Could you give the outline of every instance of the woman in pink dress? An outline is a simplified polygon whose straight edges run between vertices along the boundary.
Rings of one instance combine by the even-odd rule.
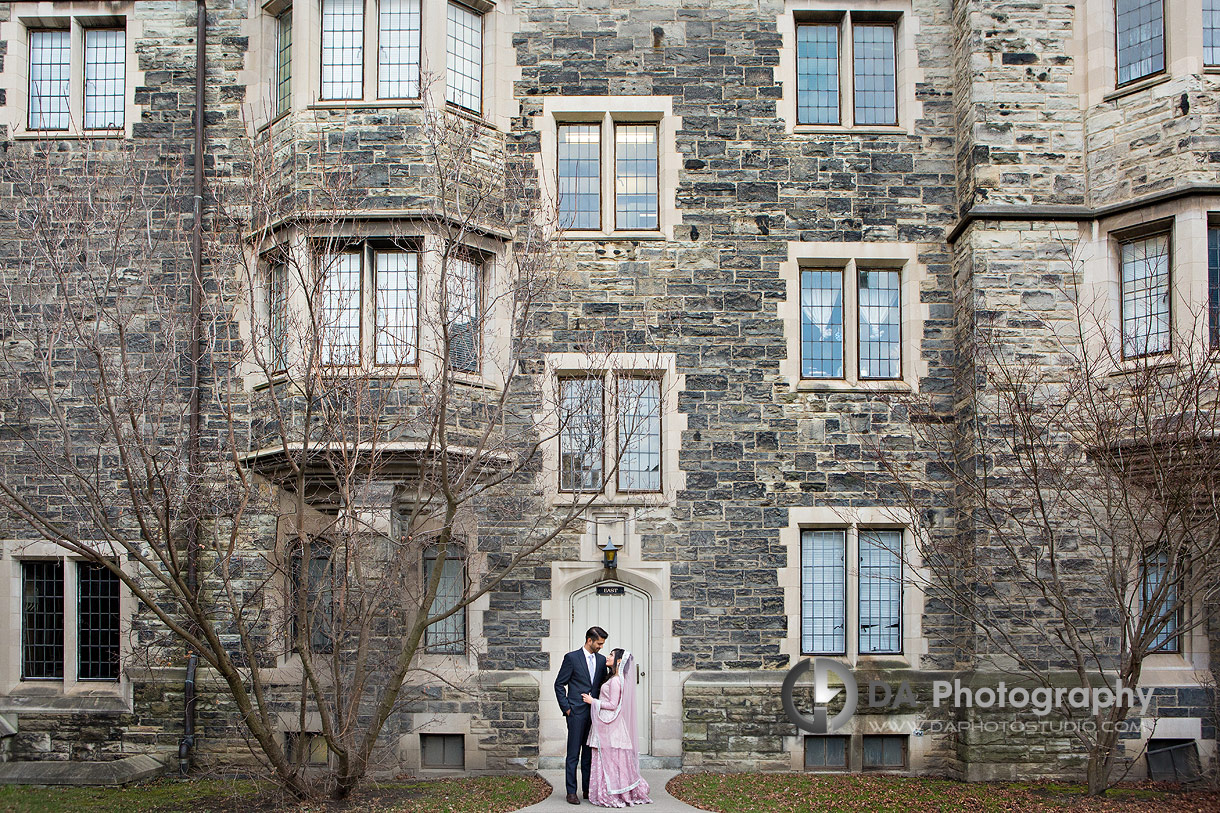
[[[635,694],[636,683],[634,656],[620,648],[613,650],[605,665],[612,674],[602,687],[599,699],[585,693],[581,698],[592,707],[592,727],[587,741],[593,753],[588,800],[597,806],[621,808],[631,805],[651,803],[648,783],[640,775],[636,717]]]

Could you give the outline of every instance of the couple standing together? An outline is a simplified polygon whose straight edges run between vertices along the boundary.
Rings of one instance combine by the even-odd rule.
[[[555,682],[556,696],[567,723],[566,790],[569,804],[581,804],[577,792],[577,764],[581,769],[585,797],[597,806],[614,807],[650,803],[648,783],[640,776],[636,716],[636,666],[633,654],[620,648],[603,657],[600,652],[608,635],[604,629],[594,626],[587,631],[584,647],[566,654]]]

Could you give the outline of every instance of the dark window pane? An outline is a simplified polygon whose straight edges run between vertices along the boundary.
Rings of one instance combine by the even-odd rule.
[[[1212,227],[1208,229],[1208,309],[1209,343],[1212,348],[1220,348],[1220,228]]]
[[[1170,331],[1169,277],[1169,234],[1157,234],[1145,238],[1123,242],[1121,248],[1123,356],[1129,358],[1162,353],[1169,351]]]
[[[62,679],[64,663],[64,573],[62,560],[50,561],[28,561],[22,563],[23,599],[22,627],[23,649],[23,679]]]
[[[568,229],[600,229],[601,208],[600,189],[600,125],[560,125],[557,130],[558,150],[558,189],[560,225]]]
[[[437,593],[428,614],[435,615],[446,612],[458,605],[465,593],[465,580],[464,557],[450,546],[443,565]],[[464,606],[452,615],[428,626],[425,631],[425,647],[427,652],[443,654],[464,654],[466,650],[466,616]],[[430,549],[425,558],[424,578],[429,581],[436,567],[437,555],[435,549]]]
[[[277,115],[284,113],[290,108],[291,101],[292,47],[292,12],[289,10],[282,13],[277,19],[277,29],[275,93]]]
[[[267,289],[267,304],[269,351],[267,360],[273,371],[280,371],[286,367],[289,317],[288,310],[288,273],[286,264],[276,261],[268,268]]]
[[[1220,65],[1220,0],[1203,0],[1204,63],[1209,66]]]
[[[1163,0],[1117,0],[1116,6],[1117,26],[1117,50],[1118,84],[1122,85],[1162,71],[1164,67],[1164,33]]]
[[[481,284],[482,268],[479,263],[469,259],[449,258],[446,271],[447,327],[449,336],[448,351],[448,360],[452,369],[465,372],[478,372],[481,347]]]
[[[559,442],[560,489],[564,491],[589,491],[602,489],[604,455],[603,446],[603,385],[601,377],[563,378],[559,383]]]
[[[843,736],[806,736],[805,741],[805,767],[810,769],[829,768],[847,768],[847,752],[848,738]]]
[[[464,767],[464,737],[459,734],[420,734],[421,754],[421,766],[427,768],[452,768],[459,769]]]
[[[877,768],[896,769],[905,767],[906,761],[906,736],[876,735],[865,735],[863,739],[863,768]]]
[[[842,270],[829,270],[802,270],[801,275],[801,350],[802,378],[843,378],[843,333]]]
[[[830,654],[845,652],[845,532],[841,530],[804,530],[802,534],[801,602],[802,606],[802,653]]]
[[[858,125],[891,125],[897,123],[895,33],[894,25],[858,25],[853,25],[854,81],[854,123]]]
[[[335,634],[333,627],[334,578],[330,548],[316,544],[311,545],[308,568],[302,553],[295,553],[291,559],[291,578],[290,631],[294,652],[298,649],[298,624],[302,610],[310,629],[309,646],[312,652],[327,653],[332,651]]]
[[[1142,580],[1140,611],[1149,631],[1156,630],[1149,648],[1149,652],[1180,652],[1180,639],[1178,633],[1180,610],[1178,598],[1178,581],[1171,577],[1168,554],[1164,551],[1149,554],[1144,560],[1144,576]]]
[[[858,274],[859,330],[859,376],[863,379],[896,379],[901,377],[901,341],[900,272],[888,270],[860,270]]]
[[[100,564],[78,563],[78,631],[79,669],[78,676],[80,680],[117,680],[119,676],[119,645],[120,625],[119,602],[119,579],[113,572]]]
[[[1146,754],[1150,779],[1157,781],[1186,782],[1198,780],[1201,775],[1197,741],[1189,739],[1173,739],[1151,738],[1148,742]]]
[[[797,122],[803,124],[836,124],[840,122],[839,103],[839,26],[834,24],[815,24],[797,26]]]

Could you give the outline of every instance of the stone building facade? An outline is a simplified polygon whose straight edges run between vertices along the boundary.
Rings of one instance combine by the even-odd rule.
[[[690,770],[804,770],[810,745],[781,709],[781,682],[819,634],[817,611],[841,618],[839,651],[862,675],[958,675],[977,654],[944,604],[909,584],[882,610],[899,630],[891,641],[863,640],[858,572],[817,586],[803,547],[819,532],[851,563],[883,531],[907,546],[892,487],[867,452],[875,437],[904,434],[903,396],[924,395],[945,415],[965,420],[975,384],[967,369],[981,318],[1031,353],[1049,352],[1040,319],[1070,318],[1071,304],[1053,282],[1075,269],[1057,253],[1065,238],[1091,247],[1079,273],[1118,305],[1122,244],[1154,234],[1171,243],[1174,314],[1204,306],[1220,282],[1216,213],[1220,212],[1220,15],[1209,0],[1034,2],[895,0],[608,4],[594,0],[213,1],[207,5],[207,169],[210,190],[243,183],[247,137],[272,146],[284,196],[308,195],[319,164],[351,166],[355,208],[369,219],[406,216],[421,194],[415,149],[402,135],[418,122],[420,92],[442,94],[482,131],[492,159],[532,166],[543,196],[575,190],[575,145],[586,144],[582,194],[589,203],[563,245],[580,286],[553,303],[537,352],[554,373],[578,371],[582,332],[615,332],[622,358],[642,357],[662,383],[653,493],[610,490],[542,560],[472,606],[465,619],[470,649],[452,660],[461,687],[430,688],[398,715],[387,740],[401,771],[523,770],[560,764],[564,721],[550,697],[554,670],[594,622],[639,655],[647,712],[642,750],[653,764]],[[11,171],[49,159],[65,175],[88,155],[132,144],[150,171],[189,161],[193,133],[196,3],[180,0],[10,0],[0,3],[2,164]],[[28,605],[22,562],[63,556],[9,520],[1,569],[0,714],[10,760],[100,760],[133,753],[175,753],[182,733],[182,663],[126,672],[109,684],[84,680],[70,654],[59,677],[30,679],[21,662]],[[1061,775],[1077,769],[1070,737],[1051,735],[997,745],[980,736],[924,733],[911,710],[854,719],[840,741],[848,765],[976,778]],[[1145,670],[1155,692],[1156,738],[1192,742],[1210,760],[1216,739],[1207,630]],[[215,763],[239,758],[245,746],[220,686],[202,672],[198,754]],[[838,285],[838,339],[817,344],[806,323],[830,320],[801,290]],[[887,287],[882,345],[859,336],[879,305],[859,274]],[[509,512],[488,507],[476,533],[489,541],[512,526]],[[189,266],[189,244],[184,233],[166,235],[180,274]],[[621,548],[613,575],[603,569],[601,548],[609,539]],[[139,610],[120,594],[119,624],[126,633]],[[21,467],[20,451],[0,448],[0,466]],[[78,635],[70,612],[63,623],[69,654]],[[808,609],[814,586],[834,606]],[[503,253],[505,240],[492,234],[481,250]],[[1135,755],[1154,728],[1125,740]],[[628,153],[637,135],[656,152]],[[83,587],[66,577],[68,606]],[[0,214],[18,240],[24,224]],[[553,478],[538,488],[562,500]],[[23,269],[4,265],[10,285]]]

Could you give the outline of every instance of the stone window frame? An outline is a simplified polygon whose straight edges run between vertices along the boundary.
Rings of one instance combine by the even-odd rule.
[[[788,258],[781,266],[781,276],[786,286],[786,299],[778,304],[778,314],[784,325],[787,355],[780,363],[781,375],[787,380],[792,391],[871,391],[918,392],[919,380],[927,371],[927,362],[922,358],[921,345],[924,321],[929,317],[929,307],[921,301],[920,292],[928,275],[926,267],[919,259],[918,245],[913,243],[883,242],[809,242],[789,241]],[[900,270],[900,324],[901,346],[900,377],[893,379],[859,378],[858,306],[856,286],[847,284],[853,271],[859,268]],[[843,351],[844,377],[831,379],[802,378],[801,335],[801,271],[807,268],[841,268],[845,269],[843,295]]]
[[[541,117],[537,124],[540,134],[540,151],[537,158],[547,207],[555,212],[555,222],[559,224],[557,171],[558,155],[558,126],[566,124],[585,124],[600,123],[600,223],[598,229],[568,229],[563,235],[570,240],[673,240],[674,228],[682,221],[675,197],[680,179],[681,156],[676,147],[677,135],[682,125],[681,117],[673,115],[673,101],[671,96],[549,96],[544,99]],[[616,124],[657,124],[658,186],[658,228],[649,230],[617,229],[615,222],[615,197],[614,128]]]
[[[8,42],[8,51],[4,58],[0,86],[8,103],[0,109],[0,125],[7,125],[9,136],[17,140],[112,139],[132,139],[135,124],[140,121],[142,107],[136,103],[136,90],[145,84],[145,72],[140,69],[136,46],[143,33],[144,25],[134,10],[134,2],[110,3],[102,14],[97,3],[78,0],[64,3],[44,1],[15,5],[11,19],[0,21],[0,42]],[[70,32],[71,59],[69,99],[69,121],[67,130],[29,129],[29,105],[30,31],[67,28]],[[124,29],[125,33],[124,94],[123,123],[122,128],[87,129],[83,128],[84,82],[84,32],[86,28]]]
[[[1078,246],[1071,262],[1080,268],[1082,276],[1081,297],[1087,312],[1096,313],[1115,341],[1113,346],[1121,349],[1122,334],[1121,243],[1127,237],[1159,231],[1170,233],[1170,300],[1169,305],[1171,341],[1187,340],[1206,348],[1209,341],[1207,316],[1208,294],[1208,230],[1213,225],[1220,225],[1220,195],[1199,195],[1152,205],[1082,224]],[[1156,355],[1127,359],[1113,358],[1114,372],[1119,372],[1124,366],[1145,364]]]
[[[1118,84],[1117,15],[1115,0],[1087,0],[1077,5],[1073,29],[1083,34],[1072,39],[1069,49],[1078,73],[1076,86],[1081,93],[1083,105],[1086,109],[1152,88],[1177,78],[1200,73],[1220,73],[1220,66],[1205,65],[1203,38],[1202,0],[1164,0],[1164,70],[1122,84]]]
[[[923,631],[924,591],[922,586],[928,583],[928,575],[920,562],[911,529],[913,525],[902,510],[879,507],[845,508],[802,506],[789,508],[789,524],[780,529],[780,539],[787,552],[787,565],[779,571],[779,586],[784,590],[786,615],[791,619],[783,648],[793,664],[809,653],[802,652],[802,533],[807,530],[843,530],[847,531],[846,581],[846,629],[851,630],[858,626],[858,537],[861,530],[901,530],[903,534],[903,582],[901,620],[902,628],[902,651],[898,653],[860,653],[857,635],[845,634],[845,653],[820,653],[816,655],[843,661],[853,668],[871,663],[902,664],[912,669],[920,669],[921,659],[928,653],[928,643]]]
[[[777,112],[789,134],[852,133],[904,133],[914,136],[916,123],[923,115],[923,107],[914,90],[923,79],[916,42],[920,31],[920,22],[910,0],[858,0],[848,3],[831,0],[785,0],[784,9],[776,19],[781,39],[780,57],[776,79],[782,90]],[[855,16],[863,23],[892,22],[895,27],[897,122],[892,125],[854,125],[852,21]],[[840,122],[836,124],[799,124],[797,112],[797,26],[807,21],[814,22],[837,21],[840,26],[839,43]]]
[[[79,680],[77,657],[76,564],[89,560],[73,555],[54,543],[43,541],[5,540],[0,551],[0,601],[8,610],[9,623],[0,625],[0,649],[10,655],[0,662],[0,697],[28,694],[61,698],[69,702],[78,697],[83,704],[98,696],[117,698],[130,707],[132,702],[131,659],[135,651],[131,639],[135,600],[128,589],[120,582],[119,593],[119,629],[120,667],[118,680]],[[64,564],[64,638],[65,658],[63,679],[26,679],[22,677],[23,593],[21,564],[27,560],[61,560]],[[104,550],[105,546],[99,543],[98,550]]]
[[[679,395],[685,386],[685,377],[677,372],[676,357],[671,353],[613,353],[598,355],[575,353],[554,353],[545,355],[542,394],[542,410],[536,417],[543,439],[543,462],[538,481],[550,504],[576,504],[592,499],[597,506],[623,506],[674,505],[678,492],[685,488],[686,478],[678,463],[682,434],[687,424],[686,415],[678,410]],[[613,476],[608,475],[610,458],[617,448],[617,442],[603,442],[603,476],[607,481],[601,490],[570,491],[560,489],[558,413],[559,382],[565,378],[586,377],[591,375],[604,376],[607,383],[619,378],[654,378],[660,381],[661,489],[656,491],[619,490],[617,469]],[[603,417],[610,414],[609,407],[603,407]]]
[[[322,365],[332,373],[376,374],[379,368],[397,378],[433,375],[439,363],[434,314],[426,314],[429,286],[435,286],[439,272],[439,238],[418,221],[395,222],[388,228],[384,222],[366,218],[334,227],[328,234],[305,235],[294,226],[272,236],[251,261],[255,272],[251,306],[242,325],[243,337],[269,351],[269,267],[282,260],[288,264],[286,306],[288,330],[285,364],[300,363],[300,337],[294,339],[290,328],[310,311],[300,275],[319,252],[318,246],[332,246],[329,250],[339,254],[346,247],[359,247],[362,256],[360,322],[360,356],[357,364]],[[512,334],[503,311],[509,270],[507,240],[497,236],[467,234],[458,253],[478,259],[481,269],[479,306],[482,322],[477,371],[452,370],[454,378],[458,383],[495,388],[503,385],[508,354],[507,339]],[[393,251],[417,253],[416,345],[413,362],[377,364],[373,342],[376,292],[372,277],[374,270],[368,256],[383,247]],[[262,387],[270,383],[252,359],[245,370],[251,386]],[[275,381],[287,377],[282,371],[271,375]]]
[[[482,109],[474,111],[446,102],[448,0],[421,0],[420,62],[421,94],[414,97],[378,99],[378,62],[379,0],[363,0],[364,21],[362,98],[353,100],[326,100],[321,98],[321,0],[267,0],[245,25],[250,37],[249,53],[256,61],[247,75],[252,93],[251,117],[260,131],[295,112],[310,110],[358,110],[386,108],[445,108],[463,116],[507,132],[517,111],[512,84],[520,74],[511,38],[520,26],[509,0],[452,0],[483,16]],[[288,10],[292,13],[291,89],[287,109],[278,110],[276,96],[278,17]]]

